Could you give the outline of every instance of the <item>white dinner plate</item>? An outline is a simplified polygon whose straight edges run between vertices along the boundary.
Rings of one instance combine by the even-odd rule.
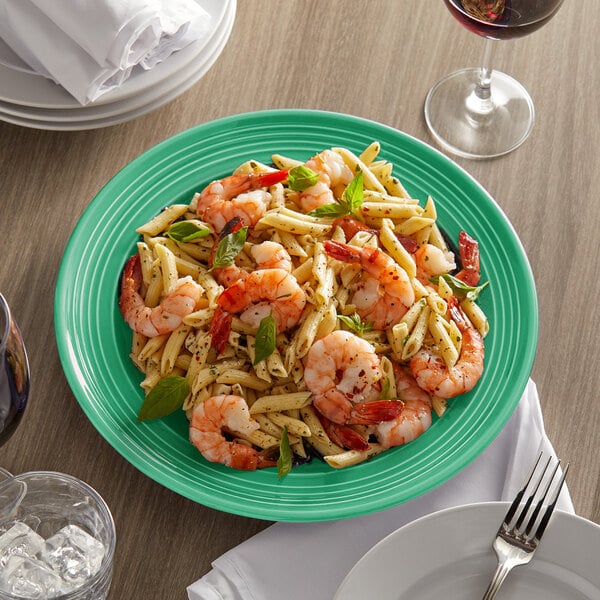
[[[145,93],[108,104],[91,105],[77,109],[49,109],[28,107],[0,101],[0,119],[15,124],[39,129],[60,130],[83,130],[110,126],[136,118],[156,109],[185,92],[209,70],[218,58],[229,39],[235,18],[236,8],[236,0],[229,0],[218,31],[214,33],[198,60],[177,71]]]
[[[22,70],[16,65],[9,66],[13,61],[12,56],[0,57],[0,101],[17,105],[46,109],[69,109],[80,111],[89,108],[121,101],[141,94],[155,87],[175,73],[187,67],[193,67],[206,50],[212,38],[208,37],[204,40],[200,40],[173,54],[169,58],[152,69],[145,71],[141,69],[133,74],[122,86],[105,94],[92,104],[83,106],[59,85],[42,76]],[[211,16],[212,35],[224,26],[224,20],[235,0],[196,0]],[[4,46],[0,46],[1,53]]]
[[[491,543],[510,504],[502,502],[493,502],[461,506],[437,512],[412,522],[386,537],[369,551],[353,568],[339,587],[334,600],[362,600],[369,598],[380,600],[481,600],[496,567],[496,557]],[[600,526],[570,513],[555,511],[538,551],[529,565],[516,568],[510,573],[499,596],[507,599],[522,600],[600,600]]]

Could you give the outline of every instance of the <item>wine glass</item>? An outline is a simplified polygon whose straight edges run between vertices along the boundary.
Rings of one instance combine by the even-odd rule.
[[[17,324],[12,316],[9,306],[4,297],[0,293],[0,432],[0,446],[4,444],[12,435],[21,419],[28,400],[30,384],[30,378],[28,360],[22,336]]]
[[[494,41],[521,37],[535,31],[551,19],[557,12],[564,0],[443,0],[451,13],[463,26],[486,39],[481,67],[460,70],[445,77],[430,90],[425,101],[425,116],[428,127],[439,144],[448,151],[466,158],[490,158],[503,155],[513,150],[523,143],[531,131],[534,121],[534,106],[528,92],[518,81],[506,74],[493,70],[491,66]]]

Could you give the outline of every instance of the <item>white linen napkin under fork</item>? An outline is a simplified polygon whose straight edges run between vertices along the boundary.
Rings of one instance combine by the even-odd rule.
[[[94,101],[107,92],[123,84],[129,77],[134,67],[150,69],[173,53],[206,36],[210,29],[210,14],[195,0],[0,0],[0,38],[26,63],[36,72],[53,80],[62,86],[83,105]]]
[[[515,411],[499,435],[483,453],[455,477],[425,495],[382,512],[346,520],[312,523],[276,523],[215,560],[209,573],[188,587],[188,600],[307,600],[330,600],[346,575],[358,560],[379,541],[403,525],[423,516],[445,508],[477,502],[512,500],[540,451],[555,457],[555,452],[545,432],[536,385],[530,380]],[[568,490],[564,487],[557,506],[564,511],[575,512]]]

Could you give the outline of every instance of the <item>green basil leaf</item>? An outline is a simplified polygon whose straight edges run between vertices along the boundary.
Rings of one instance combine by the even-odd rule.
[[[452,290],[454,295],[458,297],[463,297],[473,301],[477,300],[478,297],[481,292],[489,283],[488,281],[481,285],[476,287],[470,286],[450,274],[442,274],[442,275],[431,277],[430,281],[436,285],[439,283],[439,279],[442,278],[449,286]]]
[[[268,315],[261,320],[256,336],[254,365],[267,358],[274,352],[276,345],[276,324],[272,315]]]
[[[350,316],[338,315],[338,319],[339,319],[352,331],[360,335],[371,330],[373,326],[373,322],[363,322],[360,316],[355,312]]]
[[[323,217],[328,217],[337,218],[353,214],[359,209],[363,202],[364,197],[363,174],[361,170],[348,185],[344,191],[342,197],[339,201],[321,206],[308,213],[310,216]]]
[[[334,203],[326,204],[318,207],[308,213],[309,216],[338,218],[349,214],[347,207],[346,207],[340,203],[336,202]]]
[[[170,376],[160,380],[152,389],[145,398],[143,403],[138,413],[138,421],[144,421],[164,417],[178,410],[182,405],[190,390],[189,382],[185,377],[177,376]]]
[[[209,228],[201,225],[193,220],[189,220],[185,221],[180,221],[173,223],[165,233],[166,236],[178,242],[188,242],[208,236],[211,232]]]
[[[286,426],[284,426],[280,443],[280,450],[279,457],[277,461],[278,479],[281,479],[291,471],[292,467],[292,454]]]
[[[360,170],[346,188],[343,195],[343,199],[350,214],[355,212],[362,205],[364,198],[363,174]]]
[[[236,257],[242,249],[246,241],[248,227],[243,227],[237,231],[224,236],[220,241],[217,247],[211,268],[210,270],[217,268],[221,268],[232,265]]]
[[[317,183],[319,178],[319,174],[304,165],[299,165],[289,170],[288,177],[288,187],[294,191],[301,192],[311,187]]]

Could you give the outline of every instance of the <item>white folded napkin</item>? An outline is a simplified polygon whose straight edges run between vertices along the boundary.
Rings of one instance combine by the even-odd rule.
[[[354,564],[376,543],[403,525],[425,515],[441,509],[468,503],[504,500],[512,500],[540,451],[557,456],[545,432],[536,385],[530,380],[515,412],[494,442],[474,461],[455,477],[434,490],[420,497],[382,512],[352,519],[314,523],[276,523],[213,561],[213,570],[187,588],[189,600],[303,600],[309,598],[320,600],[330,599]],[[574,512],[569,493],[565,487],[557,505],[562,510]]]
[[[134,67],[149,69],[192,42],[206,37],[210,29],[210,14],[195,0],[0,0],[0,38],[24,61],[38,73],[52,79],[62,86],[82,104],[92,102],[105,93],[121,85],[130,75]]]

